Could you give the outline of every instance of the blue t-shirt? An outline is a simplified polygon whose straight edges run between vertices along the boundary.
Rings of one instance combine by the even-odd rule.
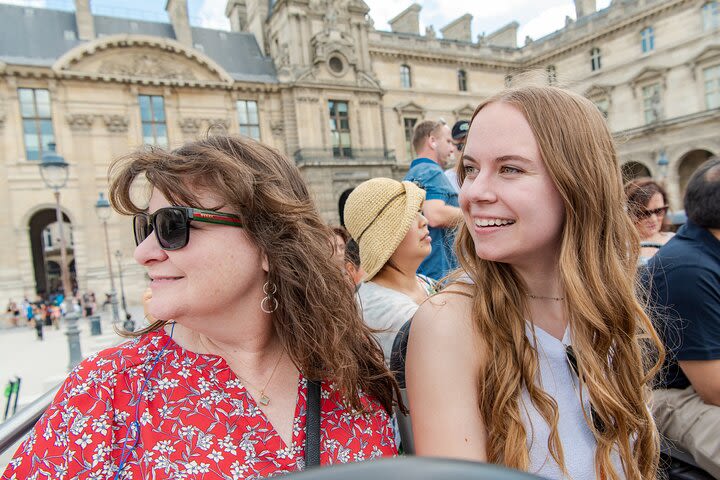
[[[720,360],[720,241],[707,230],[688,221],[667,244],[662,247],[648,262],[650,303],[656,326],[667,350],[666,364],[660,386],[667,388],[687,388],[691,383],[679,367],[678,361],[705,360]]]
[[[426,200],[441,200],[448,205],[458,207],[458,195],[443,172],[442,168],[435,162],[428,158],[418,158],[412,162],[409,170],[403,180],[414,182],[426,191]],[[457,261],[453,250],[454,234],[454,228],[438,228],[429,227],[429,233],[432,239],[432,252],[419,266],[418,273],[434,279],[438,280],[457,267]]]

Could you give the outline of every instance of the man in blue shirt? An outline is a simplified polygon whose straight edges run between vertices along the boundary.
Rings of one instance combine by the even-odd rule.
[[[457,261],[453,250],[454,230],[458,223],[462,221],[462,214],[459,208],[457,193],[443,172],[454,149],[450,127],[444,122],[423,121],[414,129],[413,146],[418,157],[412,163],[404,180],[415,182],[426,191],[426,198],[423,205],[423,214],[428,221],[430,235],[432,239],[432,252],[419,266],[418,272],[431,278],[438,280],[457,267]]]
[[[668,243],[660,249],[648,263],[650,301],[656,316],[656,325],[667,350],[666,362],[662,373],[661,388],[654,392],[653,412],[660,432],[678,446],[692,455],[699,466],[715,477],[720,479],[720,359],[720,159],[714,158],[699,167],[688,182],[684,203],[688,221]]]

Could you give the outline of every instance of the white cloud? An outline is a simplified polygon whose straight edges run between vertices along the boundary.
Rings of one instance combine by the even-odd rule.
[[[225,30],[230,30],[230,25],[229,21],[225,14],[225,7],[228,0],[203,0],[200,6],[192,13],[192,3],[190,7],[191,24],[206,28]]]

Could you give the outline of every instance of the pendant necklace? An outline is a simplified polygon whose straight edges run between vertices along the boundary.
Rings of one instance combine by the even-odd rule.
[[[260,390],[258,403],[259,403],[263,406],[269,405],[271,399],[265,392],[269,385],[275,373],[284,354],[284,349],[279,356],[273,369],[263,388]],[[241,378],[242,381],[247,385],[251,387],[250,383],[245,380]]]
[[[531,293],[526,293],[526,296],[533,299],[541,299],[548,300],[561,301],[565,300],[565,297],[558,297],[544,296],[529,294]]]

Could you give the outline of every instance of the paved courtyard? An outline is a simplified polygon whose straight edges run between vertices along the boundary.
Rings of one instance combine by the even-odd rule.
[[[37,340],[35,329],[27,326],[13,327],[3,314],[0,318],[0,386],[3,392],[8,382],[16,377],[22,378],[18,406],[18,410],[63,381],[68,372],[69,358],[68,339],[66,335],[66,325],[62,324],[57,330],[53,327],[44,327],[44,341]],[[98,336],[91,336],[88,318],[81,318],[78,323],[82,355],[84,357],[98,351],[115,345],[125,340],[114,332],[110,308],[105,312],[100,312],[102,329],[102,334]],[[0,473],[4,470],[17,446],[0,455]],[[128,308],[139,327],[143,320],[142,308],[138,306]],[[2,422],[6,404],[6,399],[3,394],[0,412],[0,422]]]

